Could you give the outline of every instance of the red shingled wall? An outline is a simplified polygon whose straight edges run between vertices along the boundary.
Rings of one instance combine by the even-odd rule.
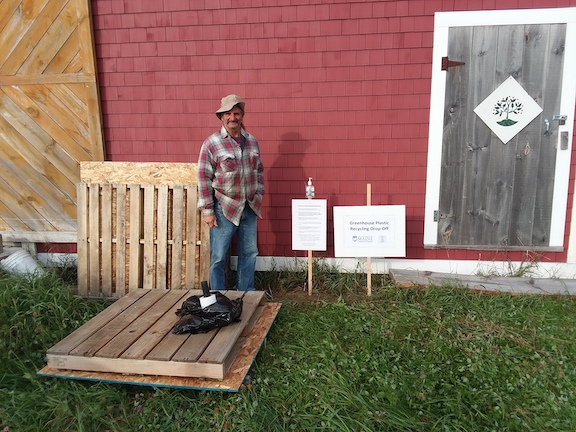
[[[423,250],[423,226],[434,12],[442,11],[576,6],[576,0],[473,0],[463,1],[421,0],[399,1],[291,0],[93,0],[92,5],[105,134],[107,158],[114,161],[158,161],[195,162],[202,141],[220,126],[214,113],[222,96],[234,92],[246,100],[246,126],[261,142],[267,190],[264,217],[259,226],[260,256],[304,256],[291,250],[291,199],[304,197],[306,179],[312,176],[318,198],[328,199],[329,228],[334,205],[365,205],[367,183],[372,183],[372,205],[405,204],[407,213],[407,258],[447,259],[447,251]],[[479,259],[476,251],[450,251],[450,259]],[[564,261],[565,253],[548,254],[552,261]],[[329,230],[327,256],[333,256],[332,234]],[[515,254],[507,254],[507,259],[515,259]]]

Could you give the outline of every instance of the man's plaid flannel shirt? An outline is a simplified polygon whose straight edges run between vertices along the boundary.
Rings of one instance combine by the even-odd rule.
[[[198,185],[199,191],[198,208],[202,209],[202,216],[208,216],[214,213],[214,199],[220,203],[225,217],[233,223],[238,226],[243,211],[247,202],[258,217],[261,217],[261,203],[264,192],[263,175],[263,167],[260,157],[259,145],[256,138],[243,129],[241,131],[245,143],[243,148],[234,138],[230,136],[223,125],[221,130],[213,134],[204,141],[200,153],[198,164]]]

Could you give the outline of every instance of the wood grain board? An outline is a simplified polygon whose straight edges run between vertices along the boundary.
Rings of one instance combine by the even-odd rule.
[[[192,295],[202,295],[201,290],[165,290],[141,288],[130,292],[62,340],[47,350],[47,368],[64,374],[81,372],[123,374],[224,380],[251,332],[256,328],[262,333],[261,324],[257,324],[269,305],[263,301],[264,291],[247,292],[229,291],[224,294],[231,299],[243,297],[243,309],[240,321],[204,334],[189,334],[177,335],[171,332],[179,318],[175,313],[185,299]]]

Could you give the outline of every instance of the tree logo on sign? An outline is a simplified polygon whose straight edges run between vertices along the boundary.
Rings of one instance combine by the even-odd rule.
[[[493,113],[494,115],[498,115],[500,117],[505,116],[505,118],[496,123],[502,126],[511,126],[519,122],[509,118],[510,114],[514,114],[521,115],[523,111],[523,105],[520,100],[512,96],[506,96],[506,97],[496,102],[494,106]]]

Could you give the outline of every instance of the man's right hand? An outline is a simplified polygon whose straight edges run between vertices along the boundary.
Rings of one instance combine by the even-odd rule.
[[[217,224],[216,217],[215,215],[211,215],[203,218],[204,221],[208,226],[210,228],[219,226]]]

